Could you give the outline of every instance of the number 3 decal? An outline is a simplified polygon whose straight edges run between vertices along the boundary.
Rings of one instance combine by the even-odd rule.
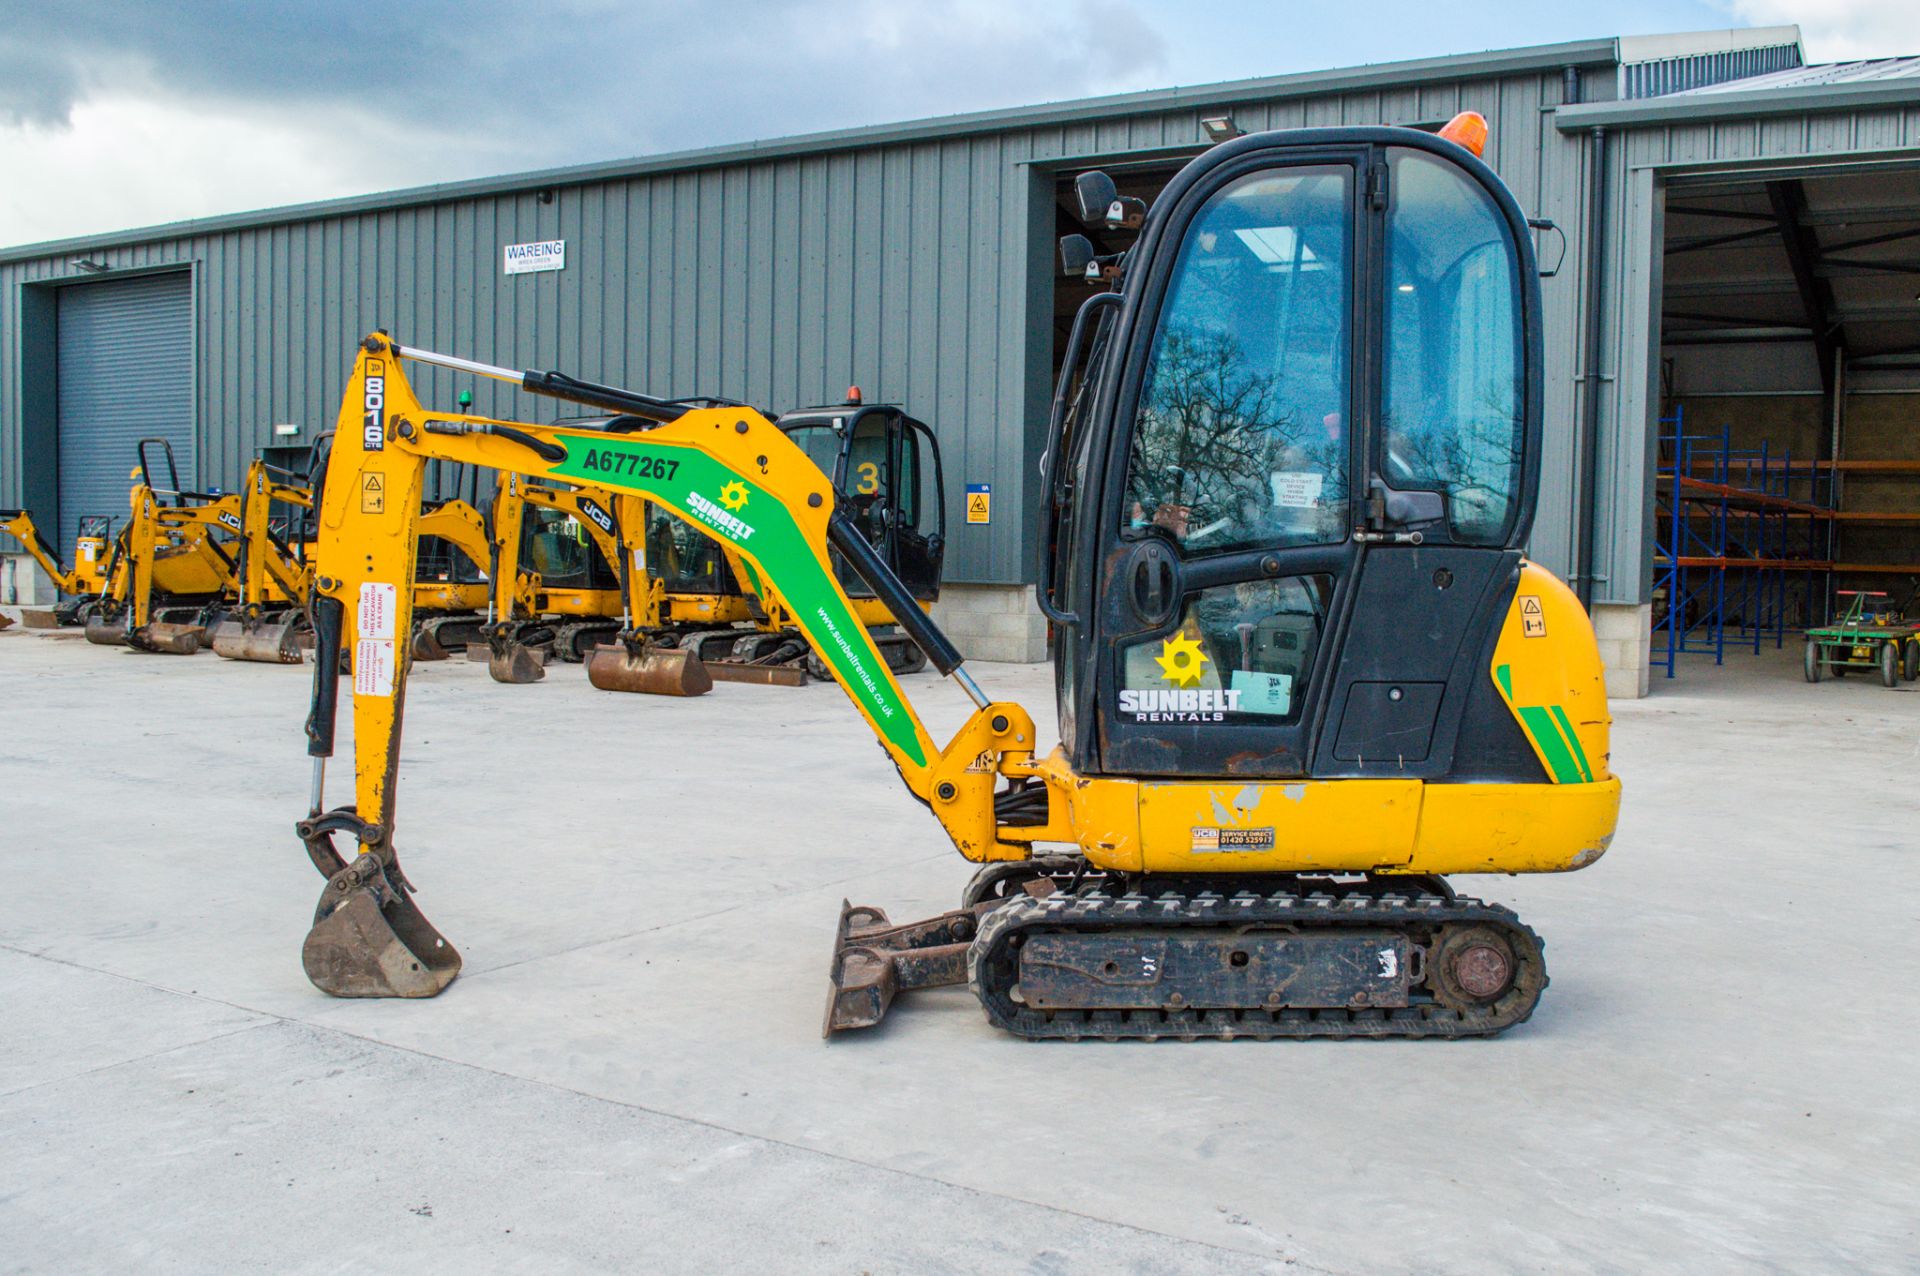
[[[877,464],[872,462],[863,462],[856,467],[861,479],[856,489],[856,494],[869,495],[877,493],[879,489]]]

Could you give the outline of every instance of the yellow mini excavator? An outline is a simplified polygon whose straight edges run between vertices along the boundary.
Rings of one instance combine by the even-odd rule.
[[[604,638],[610,638],[621,628],[624,602],[620,575],[626,554],[618,543],[612,492],[592,486],[529,480],[516,472],[500,474],[487,521],[493,589],[489,621],[481,628],[491,676],[502,683],[526,683],[542,679],[548,659],[579,663]]]
[[[234,559],[237,595],[228,602],[210,628],[210,647],[223,658],[269,663],[296,664],[303,660],[304,601],[310,582],[305,562],[304,517],[312,512],[311,490],[258,459],[250,464],[241,489],[241,527]],[[276,504],[288,512],[276,520],[273,513]]]
[[[311,488],[257,459],[249,467],[241,490],[242,526],[234,556],[237,596],[226,601],[210,631],[210,647],[223,658],[270,663],[299,664],[312,639],[304,605],[310,591]],[[449,625],[468,624],[477,633],[489,590],[480,564],[487,557],[486,536],[479,512],[458,499],[426,503],[418,524],[418,555],[413,587],[416,659],[434,659],[436,654],[421,634],[430,624],[442,635]]]
[[[311,809],[298,834],[327,881],[302,956],[314,985],[340,996],[433,996],[457,975],[461,958],[420,912],[397,859],[395,821],[416,495],[435,458],[631,493],[667,508],[732,549],[786,599],[802,632],[961,855],[982,866],[953,912],[901,926],[873,907],[843,907],[830,973],[828,1031],[876,1024],[900,989],[969,982],[991,1023],[1025,1038],[1452,1037],[1494,1035],[1528,1018],[1548,982],[1540,939],[1507,908],[1454,894],[1447,875],[1579,870],[1606,852],[1619,814],[1600,661],[1590,622],[1570,590],[1524,555],[1539,478],[1542,402],[1540,301],[1527,218],[1455,125],[1442,135],[1376,126],[1254,134],[1219,144],[1189,163],[1148,210],[1093,172],[1076,183],[1083,222],[1102,232],[1138,232],[1124,253],[1079,264],[1113,286],[1082,306],[1065,356],[1041,476],[1040,601],[1055,626],[1059,745],[1046,753],[1024,707],[990,699],[859,529],[830,479],[766,414],[733,404],[666,400],[548,372],[518,372],[366,337],[349,381],[316,550],[318,644],[352,649],[354,801],[328,809],[323,784],[335,726],[338,663],[320,658],[307,734],[315,762]],[[482,376],[624,415],[631,423],[581,430],[438,412],[417,401],[402,370],[410,360]],[[832,570],[835,551],[976,708],[944,748],[931,739]],[[389,493],[384,510],[369,513],[358,496],[371,477]]]
[[[237,544],[244,531],[245,492],[199,492],[183,490],[169,441],[149,438],[137,443],[138,462],[129,496],[130,515],[115,538],[104,572],[105,587],[86,618],[86,638],[96,644],[128,646],[140,651],[189,655],[201,650],[225,603],[238,592]],[[162,473],[151,464],[156,447],[165,464],[166,486],[157,485]]]
[[[0,531],[16,538],[40,566],[63,597],[51,610],[56,625],[83,625],[106,585],[106,567],[111,539],[111,517],[104,515],[83,515],[78,518],[74,565],[70,569],[61,563],[57,548],[41,534],[28,511],[21,509],[0,509]]]
[[[809,646],[787,603],[739,553],[658,505],[619,496],[624,526],[633,526],[631,510],[644,508],[647,528],[644,552],[629,544],[631,563],[622,567],[628,619],[618,635],[588,656],[588,677],[603,690],[650,691],[679,668],[670,652],[686,652],[718,680],[798,687],[811,675],[826,682],[833,675]],[[775,424],[827,473],[854,523],[924,611],[938,596],[944,550],[943,488],[938,445],[929,429],[892,405],[867,405],[855,386],[842,404],[785,413]],[[837,553],[834,569],[868,635],[896,674],[925,668],[925,654]],[[644,588],[636,587],[628,567],[642,570]]]

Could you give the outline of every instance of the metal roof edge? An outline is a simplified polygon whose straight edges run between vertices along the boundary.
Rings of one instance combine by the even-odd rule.
[[[1920,77],[1745,91],[1734,90],[1563,106],[1555,110],[1555,126],[1564,133],[1594,127],[1651,125],[1699,120],[1743,118],[1813,111],[1831,111],[1862,107],[1920,104]]]
[[[844,129],[385,191],[0,248],[0,264],[131,245],[375,211],[752,162],[1013,129],[1074,123],[1086,119],[1336,92],[1412,82],[1429,83],[1564,67],[1614,64],[1619,40],[1610,37],[1146,91]]]

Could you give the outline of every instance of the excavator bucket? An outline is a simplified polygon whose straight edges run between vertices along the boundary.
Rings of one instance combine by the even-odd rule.
[[[532,683],[544,679],[544,651],[510,638],[494,638],[489,641],[488,671],[496,682],[514,684]]]
[[[99,645],[118,646],[128,645],[127,631],[124,622],[119,618],[108,618],[97,612],[88,617],[85,626],[85,637],[88,642]]]
[[[13,618],[0,612],[0,631],[10,628],[14,623]]]
[[[210,641],[213,651],[223,658],[276,664],[300,664],[304,658],[301,640],[302,621],[297,615],[290,614],[277,618],[264,618],[248,621],[229,615],[212,628]]]
[[[207,630],[204,625],[154,622],[128,635],[128,644],[140,650],[160,654],[193,655],[200,651],[205,643]]]
[[[591,685],[602,690],[658,695],[689,696],[704,694],[712,689],[713,679],[706,665],[690,650],[617,642],[598,647],[586,658],[587,673]]]
[[[461,957],[413,903],[408,888],[383,866],[377,855],[363,852],[328,880],[301,954],[306,973],[316,987],[335,997],[431,997],[443,990],[461,970]]]
[[[448,659],[457,651],[464,653],[471,644],[481,640],[481,622],[476,616],[437,616],[420,624],[412,641],[412,656],[415,661],[439,661]]]
[[[830,966],[830,989],[822,1035],[879,1024],[899,991],[966,983],[968,950],[979,925],[976,909],[960,909],[920,922],[894,926],[883,910],[843,903]]]

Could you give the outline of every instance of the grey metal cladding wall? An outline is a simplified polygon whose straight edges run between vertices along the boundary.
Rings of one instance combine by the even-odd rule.
[[[1036,182],[1050,163],[1150,148],[1199,148],[1198,109],[1187,109],[804,155],[561,187],[550,204],[527,192],[116,247],[106,254],[115,269],[196,261],[202,480],[233,482],[276,422],[300,422],[306,438],[331,424],[356,338],[379,325],[404,342],[514,366],[555,368],[660,394],[719,394],[779,409],[838,399],[855,382],[873,399],[897,400],[936,427],[947,463],[950,580],[1030,580],[1033,555],[1026,495],[1044,425],[1046,308],[1029,324]],[[1493,161],[1529,212],[1569,223],[1579,209],[1578,147],[1555,133],[1542,109],[1559,101],[1560,75],[1533,71],[1495,79],[1245,103],[1231,109],[1243,128],[1434,122],[1470,106],[1491,119]],[[1564,570],[1570,493],[1571,329],[1579,246],[1574,234],[1565,271],[1544,285],[1549,336],[1547,475],[1535,553]],[[0,340],[0,500],[17,499],[20,454],[18,340]],[[64,258],[0,265],[0,330],[17,331],[19,283],[70,275]],[[501,245],[550,238],[567,240],[566,270],[505,277]],[[550,420],[568,409],[488,382],[472,385],[478,411]],[[995,521],[984,529],[963,524],[960,489],[977,480],[995,484]],[[409,370],[427,399],[446,404],[466,382],[416,365]]]
[[[1631,274],[1650,265],[1632,250],[1637,226],[1655,216],[1658,210],[1634,205],[1635,174],[1650,191],[1647,177],[1695,168],[1850,159],[1920,158],[1920,104],[1879,108],[1680,122],[1612,131],[1613,172],[1609,176],[1611,232],[1608,236],[1607,295],[1617,301],[1608,307],[1607,359],[1602,368],[1611,389],[1602,396],[1601,449],[1596,496],[1596,597],[1602,601],[1645,602],[1651,594],[1650,559],[1653,474],[1648,463],[1648,419],[1658,406],[1633,376],[1633,349],[1650,345],[1652,315],[1619,303],[1639,293]]]

